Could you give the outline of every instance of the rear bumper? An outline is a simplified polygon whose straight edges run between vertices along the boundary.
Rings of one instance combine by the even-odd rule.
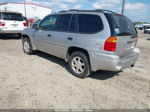
[[[22,30],[5,30],[0,28],[0,33],[5,34],[11,34],[22,33],[24,31]]]
[[[106,54],[98,53],[94,52],[88,53],[90,54],[90,58],[91,66],[92,71],[102,70],[115,71],[119,71],[130,67],[135,64],[135,63],[137,60],[139,56],[139,50],[140,49],[136,48],[132,51],[134,51],[132,54],[125,56],[121,58],[119,56]]]

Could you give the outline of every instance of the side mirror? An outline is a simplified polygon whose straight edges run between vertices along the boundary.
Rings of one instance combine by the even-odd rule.
[[[39,24],[33,24],[32,27],[34,29],[39,29]]]

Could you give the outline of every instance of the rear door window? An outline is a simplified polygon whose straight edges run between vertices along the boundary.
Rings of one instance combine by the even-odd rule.
[[[12,20],[19,21],[23,21],[23,18],[21,14],[13,13],[3,13],[3,19],[6,20]]]
[[[59,20],[57,24],[57,31],[61,31],[68,32],[69,28],[69,25],[71,18],[72,15],[70,14],[64,14],[59,16]]]
[[[120,15],[108,13],[105,14],[111,28],[112,35],[124,36],[129,35],[136,35],[137,33],[136,29],[135,29],[134,25],[127,17]]]
[[[69,32],[77,32],[76,27],[76,16],[74,15],[72,15],[71,21],[69,27]]]
[[[80,14],[78,15],[79,27],[79,33],[96,33],[102,30],[103,30],[103,23],[100,17],[97,15],[82,14]]]

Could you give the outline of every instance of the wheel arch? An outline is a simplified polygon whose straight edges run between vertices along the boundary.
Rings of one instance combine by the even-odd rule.
[[[72,46],[68,48],[66,55],[66,62],[68,62],[69,58],[73,52],[77,51],[84,52],[82,53],[86,54],[87,57],[90,63],[90,59],[89,54],[87,50],[79,47],[73,46]]]
[[[27,38],[30,39],[30,37],[28,35],[24,34],[23,33],[21,39]]]
[[[23,41],[24,38],[28,38],[31,42],[33,49],[33,50],[37,50],[31,38],[29,38],[31,37],[26,34],[22,34],[21,40],[22,39]]]

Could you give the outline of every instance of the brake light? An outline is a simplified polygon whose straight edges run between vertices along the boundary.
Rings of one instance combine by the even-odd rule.
[[[0,21],[0,26],[5,26],[5,22]]]
[[[23,22],[24,27],[27,27],[27,23],[25,22]]]
[[[105,41],[104,50],[109,51],[116,51],[117,37],[113,36],[110,37]]]

